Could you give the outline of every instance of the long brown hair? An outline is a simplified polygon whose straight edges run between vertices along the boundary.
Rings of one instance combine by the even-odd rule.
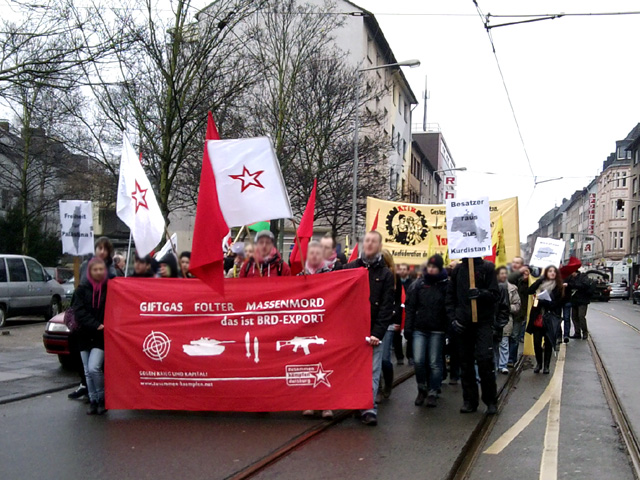
[[[556,274],[555,282],[556,286],[553,290],[559,290],[563,296],[564,292],[564,284],[561,274],[559,270],[556,266],[551,265],[551,266],[546,267],[542,275],[543,281],[549,280],[548,274],[551,269],[555,270]]]
[[[396,276],[395,263],[392,255],[387,249],[383,249],[381,253],[384,261],[387,267],[388,267],[392,274],[394,279],[394,289],[396,286]]]

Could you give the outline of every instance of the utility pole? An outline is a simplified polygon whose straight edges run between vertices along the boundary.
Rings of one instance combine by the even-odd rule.
[[[424,111],[423,116],[423,132],[427,132],[427,104],[430,97],[428,90],[428,78],[425,74],[425,88],[423,94],[423,100],[424,104],[423,111]]]

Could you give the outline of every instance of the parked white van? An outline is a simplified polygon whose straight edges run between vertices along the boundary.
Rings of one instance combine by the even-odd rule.
[[[7,318],[23,315],[43,315],[46,321],[61,312],[61,304],[65,294],[62,286],[52,278],[36,260],[28,256],[0,254],[0,327],[5,325]]]

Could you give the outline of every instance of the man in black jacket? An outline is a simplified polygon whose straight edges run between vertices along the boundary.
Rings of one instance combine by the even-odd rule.
[[[369,276],[371,315],[371,331],[369,344],[373,347],[373,397],[374,405],[373,409],[362,412],[362,420],[364,424],[372,426],[377,425],[377,408],[375,401],[379,385],[382,359],[382,347],[381,342],[392,320],[393,314],[394,292],[394,278],[392,272],[387,268],[381,255],[382,245],[382,237],[377,231],[371,231],[366,234],[363,243],[363,251],[361,257],[354,261],[342,267],[346,269],[355,268],[367,268]]]
[[[588,331],[586,315],[587,311],[594,289],[592,282],[586,274],[578,272],[574,272],[566,281],[568,289],[570,289],[570,300],[572,308],[572,320],[574,327],[575,334],[570,338],[581,339],[588,339]]]
[[[461,369],[461,378],[464,404],[460,411],[465,414],[477,411],[479,399],[475,370],[476,361],[482,389],[482,400],[487,406],[487,414],[497,413],[497,391],[495,373],[493,346],[493,330],[500,327],[496,323],[496,304],[501,297],[495,274],[495,265],[480,258],[470,259],[465,259],[453,270],[447,291],[446,304],[448,315],[452,322],[452,327],[458,337]],[[471,289],[468,264],[469,260],[474,262],[476,288]],[[471,299],[477,300],[477,323],[472,322]]]

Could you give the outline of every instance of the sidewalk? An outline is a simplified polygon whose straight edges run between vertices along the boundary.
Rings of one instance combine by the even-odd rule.
[[[47,354],[42,343],[42,333],[44,329],[44,323],[20,327],[7,327],[2,330],[10,332],[10,335],[0,335],[0,404],[6,403],[41,394],[67,388],[71,388],[79,383],[78,375],[74,372],[69,372],[62,369],[56,355]]]

